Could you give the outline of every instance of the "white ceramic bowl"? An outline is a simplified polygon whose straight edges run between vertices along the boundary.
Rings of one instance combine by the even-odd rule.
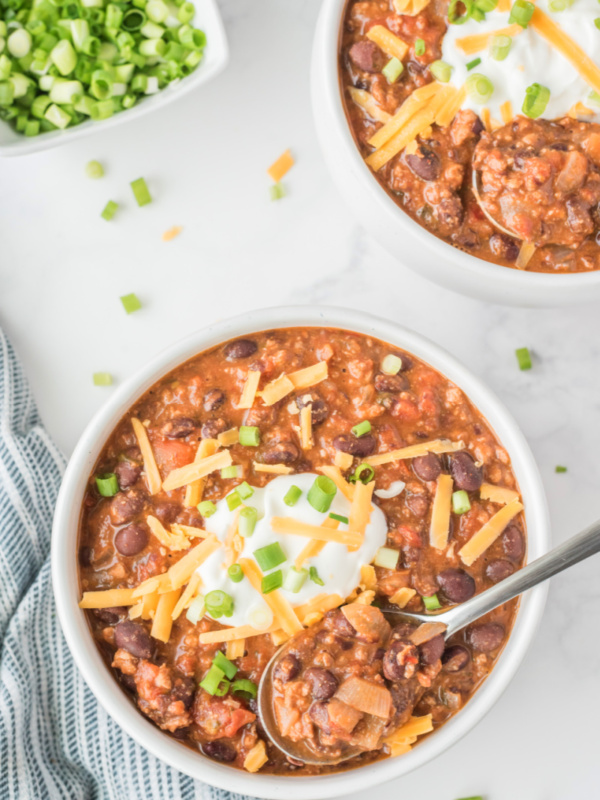
[[[311,72],[311,84],[314,118],[322,150],[332,176],[342,195],[365,227],[387,250],[407,267],[448,288],[486,301],[526,306],[556,306],[600,299],[600,271],[567,275],[527,272],[492,264],[461,251],[438,238],[419,225],[399,207],[380,185],[364,161],[352,135],[343,107],[338,70],[338,53],[341,22],[347,0],[323,0],[314,42]]]
[[[526,441],[505,408],[485,386],[450,355],[426,339],[394,323],[348,309],[320,307],[281,307],[261,310],[209,326],[162,352],[119,388],[91,421],[76,447],[65,474],[56,509],[53,532],[52,572],[59,617],[71,652],[88,685],[109,714],[132,737],[154,755],[188,775],[227,790],[264,798],[294,800],[343,796],[398,777],[430,761],[471,729],[486,713],[508,685],[524,655],[542,613],[547,589],[541,585],[523,597],[513,632],[492,673],[461,712],[406,755],[381,761],[356,770],[318,777],[286,777],[244,773],[205,758],[160,731],[133,707],[104,663],[91,636],[83,612],[78,608],[77,539],[80,508],[88,477],[105,442],[124,413],[159,378],[189,358],[224,341],[250,333],[279,327],[298,326],[338,327],[373,336],[407,350],[439,370],[462,389],[490,423],[510,455],[524,501],[528,533],[528,559],[535,559],[548,549],[549,525],[545,498],[537,468]]]
[[[96,122],[89,120],[71,128],[44,133],[34,137],[27,137],[15,131],[9,123],[0,120],[0,156],[18,156],[49,149],[76,139],[138,118],[152,111],[162,109],[171,102],[218,75],[225,67],[229,58],[228,46],[224,28],[215,0],[190,0],[196,7],[196,13],[192,24],[206,32],[207,42],[203,60],[194,72],[174,85],[170,85],[156,94],[149,96],[132,108],[118,113],[106,120]]]

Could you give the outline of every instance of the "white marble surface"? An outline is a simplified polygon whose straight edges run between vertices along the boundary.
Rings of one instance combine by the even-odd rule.
[[[0,163],[0,321],[22,356],[49,431],[64,450],[69,453],[87,421],[111,390],[92,386],[91,373],[105,369],[122,379],[168,343],[213,320],[265,305],[327,303],[359,308],[396,319],[443,344],[494,388],[521,424],[538,461],[549,498],[555,543],[561,541],[598,516],[600,428],[600,319],[596,307],[530,311],[485,305],[435,287],[394,261],[362,231],[341,202],[321,159],[311,120],[308,80],[311,41],[319,0],[221,0],[232,51],[230,67],[215,82],[170,106],[166,114],[147,118],[46,153]],[[599,562],[596,558],[553,581],[542,627],[512,685],[479,727],[430,766],[377,790],[380,799],[448,800],[482,793],[487,800],[585,800],[600,797],[597,720],[600,715]],[[290,195],[282,202],[270,203],[265,167],[289,145],[299,162],[286,180]],[[141,210],[135,206],[127,183],[141,174],[146,177],[156,202]],[[138,292],[145,309],[129,317],[123,313],[118,297],[129,292]],[[84,177],[84,164],[93,157],[106,163],[107,177],[94,183]],[[534,370],[519,372],[513,350],[528,345],[534,353]],[[98,216],[108,198],[127,206],[110,224]],[[160,234],[174,224],[185,226],[181,236],[167,245]],[[555,464],[568,465],[568,474],[555,475]],[[351,800],[368,800],[366,791]]]

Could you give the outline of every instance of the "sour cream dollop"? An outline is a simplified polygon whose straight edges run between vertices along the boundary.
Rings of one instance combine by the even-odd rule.
[[[288,534],[278,536],[271,529],[270,520],[274,517],[291,517],[312,525],[322,525],[331,512],[348,517],[351,503],[338,490],[328,513],[324,514],[314,509],[307,500],[307,494],[318,475],[310,473],[275,477],[265,488],[253,488],[255,493],[243,504],[256,508],[259,518],[252,536],[244,539],[244,547],[240,557],[252,559],[255,550],[278,541],[287,557],[287,561],[276,568],[286,572],[309,541],[307,537]],[[314,566],[325,585],[320,586],[308,578],[297,593],[281,590],[293,607],[302,605],[318,595],[338,593],[343,599],[351,594],[360,583],[361,566],[372,562],[378,549],[386,544],[387,528],[385,514],[374,505],[362,546],[356,551],[349,551],[346,546],[336,542],[327,542],[319,554],[308,561],[304,567]],[[219,621],[228,626],[251,624],[250,615],[254,608],[267,606],[261,593],[254,590],[247,578],[237,583],[231,580],[224,565],[225,549],[221,546],[196,570],[202,578],[202,594],[219,589],[228,593],[234,600],[234,611],[231,617],[221,617]],[[233,512],[229,510],[226,499],[217,502],[217,511],[205,521],[205,528],[216,535],[223,542],[233,521]],[[302,490],[302,496],[292,508],[284,504],[284,497],[293,484]],[[347,527],[341,522],[340,529]]]

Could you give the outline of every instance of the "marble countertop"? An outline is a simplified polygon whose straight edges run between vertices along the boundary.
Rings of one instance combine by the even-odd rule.
[[[324,303],[357,308],[397,320],[441,343],[495,390],[521,425],[537,459],[549,499],[555,543],[564,540],[598,516],[600,472],[600,316],[594,306],[554,310],[512,309],[479,303],[434,286],[392,259],[355,221],[332,184],[320,154],[311,118],[308,67],[319,0],[220,0],[232,51],[230,66],[214,82],[173,103],[166,111],[38,155],[0,161],[0,320],[24,362],[45,422],[60,448],[69,453],[88,420],[112,390],[92,386],[92,372],[108,371],[121,380],[169,343],[214,320],[267,305]],[[488,800],[576,800],[600,797],[600,767],[595,720],[600,716],[599,560],[594,559],[553,580],[545,616],[526,659],[508,690],[480,725],[433,764],[376,790],[380,799],[448,800],[482,794]],[[270,202],[265,167],[290,146],[298,162],[285,181],[289,194],[282,202]],[[127,183],[141,175],[146,177],[155,202],[138,210]],[[530,372],[519,372],[513,351],[522,345],[531,348],[535,364]],[[118,296],[135,291],[145,308],[127,317]],[[107,165],[104,180],[87,180],[83,167],[92,157]],[[108,199],[123,203],[123,210],[108,224],[98,216]],[[160,235],[174,224],[185,228],[176,240],[164,244]],[[568,466],[567,474],[554,474],[557,463]],[[407,247],[406,261],[419,257]],[[365,791],[351,800],[368,800]]]

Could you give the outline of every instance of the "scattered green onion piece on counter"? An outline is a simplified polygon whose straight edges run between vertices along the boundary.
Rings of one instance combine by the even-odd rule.
[[[152,198],[150,194],[144,178],[142,177],[131,182],[131,187],[138,205],[141,207],[146,205],[152,202]]]
[[[239,534],[245,538],[252,536],[255,528],[258,517],[258,513],[256,509],[252,507],[245,507],[240,512],[238,523]]]
[[[96,477],[95,480],[98,491],[102,497],[111,497],[115,495],[119,492],[119,486],[117,476],[113,473],[107,473]]]
[[[404,70],[404,67],[401,61],[397,57],[392,57],[384,66],[381,71],[384,76],[390,84],[395,83],[402,74]]]
[[[594,24],[597,29],[600,29],[600,18],[595,18],[594,20]]]
[[[246,500],[253,496],[255,490],[245,481],[236,487],[235,491],[239,496],[242,500]]]
[[[396,569],[400,555],[400,551],[395,549],[383,546],[379,548],[374,559],[374,564],[379,567],[391,570]]]
[[[374,469],[369,465],[364,463],[357,466],[353,475],[349,477],[348,481],[351,483],[355,483],[360,481],[364,484],[368,484],[374,477],[375,473]]]
[[[127,314],[133,313],[141,309],[142,305],[135,293],[133,293],[120,297],[121,302]]]
[[[186,617],[192,624],[196,625],[204,615],[206,610],[204,596],[200,595],[194,598],[186,612]]]
[[[371,430],[371,423],[367,420],[365,420],[352,427],[351,431],[354,435],[354,436],[358,438],[370,432]]]
[[[233,598],[225,592],[221,590],[213,590],[208,593],[204,599],[207,611],[213,618],[217,619],[222,616],[231,617],[233,613],[234,605]]]
[[[285,562],[287,558],[279,542],[274,542],[252,552],[256,561],[263,572],[267,572]]]
[[[216,505],[211,501],[201,501],[197,506],[197,508],[202,517],[207,518],[211,516],[216,513],[217,509]]]
[[[337,492],[337,489],[334,482],[326,476],[322,475],[317,477],[308,492],[307,497],[309,503],[314,509],[322,513],[328,512],[332,502]]]
[[[452,66],[441,60],[435,60],[430,65],[430,72],[437,81],[445,83],[450,81],[452,70]],[[396,357],[387,355],[382,363],[382,371],[388,374],[397,374],[401,367],[401,359],[397,359],[400,363],[395,372],[388,372],[383,367],[387,359],[396,359]]]
[[[270,197],[271,201],[276,201],[281,199],[285,197],[285,190],[282,184],[279,182],[270,186]]]
[[[325,585],[324,581],[320,578],[316,567],[312,566],[309,569],[309,577],[311,581],[317,585],[321,586]]]
[[[257,685],[248,679],[240,679],[232,683],[230,691],[233,696],[240,696],[245,699],[256,699],[258,691]]]
[[[566,473],[567,471],[567,467],[565,466],[557,465],[555,468],[555,472],[558,473]]]
[[[465,84],[469,97],[476,103],[482,105],[486,103],[492,96],[494,89],[492,82],[485,76],[480,73],[473,73],[467,77]]]
[[[263,577],[261,583],[261,590],[262,594],[267,594],[282,587],[283,581],[283,575],[280,569]]]
[[[92,160],[87,164],[85,169],[87,177],[94,179],[100,178],[104,176],[104,170],[102,166],[98,161]]]
[[[113,378],[111,374],[107,372],[99,372],[93,374],[93,384],[96,386],[110,386],[113,382]]]
[[[387,354],[381,362],[381,370],[384,374],[391,375],[398,374],[402,367],[402,359],[394,354]],[[436,61],[431,66],[434,64],[444,64],[444,62]]]
[[[424,604],[427,611],[432,611],[440,609],[442,607],[436,594],[430,596],[423,596],[422,599]]]
[[[283,499],[285,504],[290,507],[293,507],[297,502],[302,494],[302,492],[298,486],[292,485],[286,493]]]
[[[471,510],[471,506],[468,494],[465,490],[459,490],[452,493],[452,509],[455,514],[461,515]]]
[[[235,491],[230,494],[226,496],[226,500],[229,510],[232,511],[239,507],[242,503],[242,499],[236,491]]]
[[[484,800],[483,796],[474,796],[470,797],[464,798],[460,798],[457,800]]]
[[[108,202],[101,213],[101,217],[107,221],[111,221],[115,214],[118,209],[118,204],[113,201],[108,201]]]
[[[220,651],[217,651],[213,659],[213,665],[216,665],[219,669],[223,671],[224,675],[230,680],[235,676],[239,669]]]
[[[330,518],[344,524],[349,524],[349,520],[348,517],[334,513],[329,513],[329,518]]]
[[[242,446],[255,447],[260,444],[260,431],[258,427],[254,426],[241,426],[239,430],[239,442]]]
[[[472,15],[474,7],[472,0],[451,0],[448,10],[448,22],[451,24],[464,24]],[[459,15],[457,8],[460,5],[464,6],[465,10],[464,14]]]
[[[468,72],[471,70],[480,64],[481,64],[481,58],[477,57],[471,61],[466,64],[466,68]]]
[[[525,99],[522,106],[522,110],[525,115],[532,119],[536,119],[542,115],[546,108],[550,98],[550,90],[546,87],[538,83],[534,83],[526,89]]]
[[[308,570],[304,568],[298,569],[293,566],[287,571],[282,588],[287,591],[294,593],[299,592],[308,577]]]
[[[225,673],[213,663],[204,678],[200,683],[200,687],[209,694],[213,696],[217,694],[219,687],[225,676]]]
[[[524,347],[516,350],[515,353],[518,363],[520,370],[528,370],[532,368],[532,361],[530,352],[528,348]]]
[[[242,569],[239,564],[234,564],[228,567],[228,575],[230,579],[235,583],[241,582],[244,578],[244,574]]]
[[[220,474],[222,479],[233,479],[237,478],[239,473],[239,469],[237,465],[231,465],[221,469]]]
[[[509,24],[518,24],[523,28],[527,28],[535,9],[534,3],[530,2],[527,0],[515,0],[511,8],[509,19]]]
[[[491,38],[490,45],[490,57],[499,62],[505,60],[509,53],[512,43],[512,39],[510,36],[499,34]]]

